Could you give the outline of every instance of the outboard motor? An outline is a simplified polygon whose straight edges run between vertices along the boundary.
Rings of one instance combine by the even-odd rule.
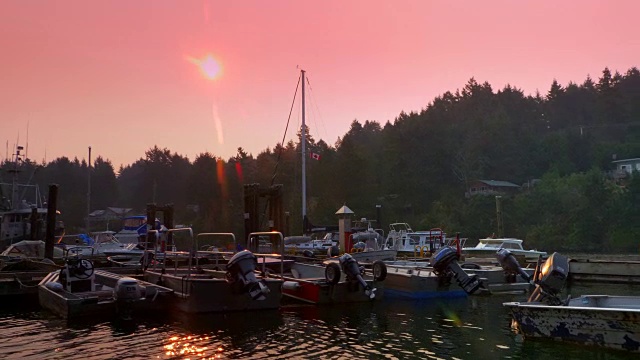
[[[536,286],[529,298],[527,302],[543,302],[552,305],[561,305],[562,301],[559,297],[559,293],[564,289],[569,272],[569,265],[568,258],[557,253],[553,253],[545,262],[540,269],[536,268],[536,272],[534,276],[534,281]]]
[[[363,286],[366,295],[371,299],[375,298],[375,294],[376,288],[371,288],[371,286],[363,279],[362,275],[364,271],[364,268],[359,266],[358,262],[351,255],[346,253],[339,257],[339,262],[341,267],[346,276],[348,282],[353,283],[358,283]]]
[[[137,301],[142,297],[142,291],[137,280],[133,278],[127,277],[123,277],[118,280],[115,288],[114,289],[114,296],[118,302],[127,303]]]
[[[75,257],[71,257],[66,260],[64,268],[60,271],[59,280],[62,285],[64,290],[74,293],[75,292],[84,292],[93,291],[95,278],[94,273],[94,267],[92,262],[87,259],[82,259]]]
[[[253,300],[264,300],[270,291],[266,283],[263,279],[259,280],[256,278],[255,271],[257,267],[257,260],[255,255],[251,252],[247,250],[243,250],[243,251],[236,253],[229,261],[226,266],[226,281],[230,284],[236,293],[248,293]]]
[[[505,249],[499,249],[496,254],[496,258],[505,272],[507,278],[513,280],[508,282],[515,282],[515,277],[518,273],[526,282],[530,282],[530,278],[528,274],[523,270],[517,260],[509,250]]]
[[[440,249],[431,257],[430,262],[435,274],[442,277],[452,275],[455,279],[460,287],[468,294],[473,294],[483,285],[477,274],[469,275],[461,268],[457,261],[456,249],[449,246],[445,246]]]
[[[339,247],[334,245],[334,246],[329,247],[327,251],[327,256],[330,257],[334,257],[339,255],[340,251]]]

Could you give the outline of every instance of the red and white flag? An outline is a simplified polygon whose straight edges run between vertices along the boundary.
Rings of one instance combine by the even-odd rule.
[[[320,154],[311,152],[310,155],[311,158],[316,160],[320,160]]]

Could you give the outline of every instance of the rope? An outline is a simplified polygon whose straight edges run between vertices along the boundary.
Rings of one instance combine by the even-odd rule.
[[[274,166],[274,171],[271,180],[271,186],[274,183],[277,172],[278,165],[283,151],[285,147],[284,143],[285,141],[291,117],[292,112],[295,104],[295,100],[300,83],[301,78],[300,74],[298,81],[292,102],[289,115],[288,118],[287,123],[281,144],[280,150],[278,153],[278,155],[275,167]]]
[[[276,162],[272,176],[270,186],[273,186],[277,173],[278,166],[281,158],[282,153],[285,148],[284,142],[285,143],[286,136],[290,122],[292,112],[295,105],[295,101],[299,86],[302,75],[300,73],[298,80],[292,103],[286,125],[281,144],[280,149],[277,156]],[[265,205],[264,210],[262,214],[261,227],[264,223],[266,217],[266,213],[268,205],[268,199]]]
[[[309,89],[309,97],[313,106],[312,107],[312,112],[317,113],[319,119],[321,124],[322,124],[322,128],[324,131],[325,138],[328,138],[328,133],[321,113],[316,101],[315,100],[314,92],[309,80],[309,79],[308,75],[305,79],[306,79]],[[314,115],[313,120],[315,125],[319,130],[319,127],[316,121],[316,117]]]
[[[21,288],[33,288],[38,286],[38,284],[34,285],[27,285],[23,283],[22,282],[16,275],[14,275],[14,279],[18,282]]]

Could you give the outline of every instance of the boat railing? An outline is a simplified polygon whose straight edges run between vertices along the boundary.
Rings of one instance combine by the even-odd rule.
[[[251,250],[258,259],[262,259],[262,270],[264,274],[266,271],[266,258],[280,258],[280,274],[284,274],[284,256],[285,252],[284,245],[284,238],[281,232],[275,231],[270,231],[268,232],[254,232],[249,234],[247,243],[249,250]],[[269,250],[277,249],[280,253],[260,253],[260,240],[268,240]],[[277,239],[277,243],[273,244],[273,239]],[[262,243],[262,247],[264,248],[266,244]]]
[[[220,260],[226,256],[231,257],[235,252],[237,244],[235,235],[232,233],[218,233],[212,232],[210,233],[199,233],[195,239],[195,246],[197,255],[196,258],[196,266],[199,266],[199,261],[202,256],[206,256],[214,259],[214,265],[217,269],[220,264]],[[200,241],[206,237],[227,238],[231,238],[231,242],[218,246],[221,244],[207,244],[201,245]],[[221,250],[219,248],[226,248],[227,251]]]
[[[154,238],[153,245],[153,249],[149,249],[148,246],[149,240],[145,245],[145,252],[152,250],[154,255],[154,259],[160,260],[161,258],[162,270],[165,273],[168,260],[173,260],[174,268],[174,274],[177,274],[178,263],[180,259],[187,259],[188,262],[189,274],[191,269],[195,243],[193,235],[193,229],[186,227],[184,228],[174,229],[170,229],[162,233],[158,230],[152,229],[148,231],[147,236]],[[188,232],[189,244],[187,251],[178,251],[174,244],[172,244],[172,248],[176,251],[166,251],[165,245],[167,240],[163,236],[171,236],[179,232]],[[157,270],[158,265],[158,261],[152,262],[153,270]]]

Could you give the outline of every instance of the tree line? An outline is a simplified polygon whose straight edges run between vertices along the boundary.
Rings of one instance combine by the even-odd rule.
[[[503,198],[504,235],[525,239],[525,245],[551,251],[638,251],[640,242],[640,180],[638,176],[621,185],[607,175],[614,156],[619,159],[640,157],[640,71],[634,67],[622,74],[605,68],[597,81],[588,77],[580,84],[571,82],[563,86],[554,80],[546,94],[525,95],[522,90],[510,85],[496,91],[487,82],[479,83],[473,77],[460,89],[437,96],[419,111],[402,112],[392,121],[385,122],[353,120],[349,130],[332,145],[312,137],[308,129],[298,132],[297,140],[265,149],[255,156],[239,147],[235,156],[225,159],[210,153],[201,153],[193,161],[168,149],[154,146],[135,162],[115,170],[109,160],[98,157],[91,167],[91,209],[103,209],[109,206],[133,208],[143,214],[147,203],[174,204],[176,222],[193,226],[196,231],[229,231],[243,234],[243,183],[282,184],[284,191],[283,204],[289,215],[291,228],[282,230],[297,235],[301,230],[301,139],[305,139],[308,151],[322,155],[319,161],[307,157],[307,211],[313,224],[337,224],[336,210],[345,204],[355,211],[355,217],[376,218],[376,204],[382,207],[382,223],[409,222],[416,231],[438,227],[471,239],[485,237],[497,231],[495,198],[491,196],[464,196],[470,182],[479,179],[505,180],[521,185],[535,183],[515,195]],[[85,161],[62,157],[46,164],[37,164],[27,159],[22,164],[24,181],[30,177],[43,188],[52,182],[60,185],[58,205],[68,229],[82,232],[86,214],[89,169]],[[6,162],[1,166],[5,171],[12,165]]]

